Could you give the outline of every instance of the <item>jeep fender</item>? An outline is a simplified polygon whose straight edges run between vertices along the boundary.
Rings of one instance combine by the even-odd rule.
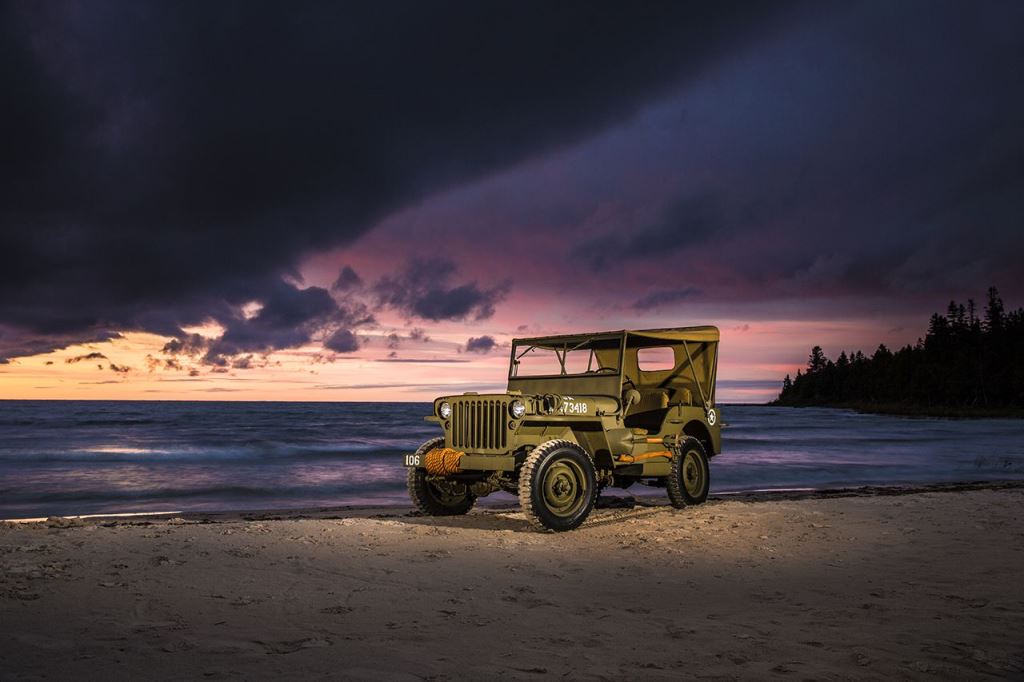
[[[706,454],[710,457],[716,454],[720,451],[720,446],[719,439],[713,437],[712,433],[702,421],[698,420],[692,420],[686,423],[682,431],[685,435],[694,437],[702,443],[706,450]]]
[[[565,425],[563,429],[559,435],[554,435],[556,429],[550,429],[551,434],[544,439],[545,441],[553,438],[569,441],[581,447],[590,457],[598,469],[611,469],[614,465],[611,451],[609,450],[608,435],[606,430],[596,421],[582,421]]]

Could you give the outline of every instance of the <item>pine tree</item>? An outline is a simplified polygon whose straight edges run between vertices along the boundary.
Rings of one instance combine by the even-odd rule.
[[[930,318],[927,335],[931,337],[943,338],[947,335],[949,326],[947,318],[935,312]]]
[[[811,351],[808,361],[807,374],[814,374],[819,372],[827,366],[828,362],[823,350],[820,346],[814,346]]]
[[[958,315],[958,307],[955,301],[951,300],[947,307],[946,319],[947,317],[950,326],[956,326]]]
[[[1004,320],[1004,304],[995,287],[990,287],[988,291],[988,301],[985,311],[985,326],[988,331],[998,331],[1003,328]]]

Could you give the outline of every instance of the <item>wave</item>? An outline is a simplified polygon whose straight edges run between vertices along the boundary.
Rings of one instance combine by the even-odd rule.
[[[320,444],[297,444],[265,443],[259,446],[207,447],[198,446],[164,447],[96,446],[67,450],[40,452],[20,451],[0,453],[0,471],[4,462],[31,463],[71,463],[80,464],[125,463],[178,463],[201,464],[205,462],[242,461],[284,461],[293,462],[323,460],[353,460],[392,457],[415,450],[420,443],[413,442],[400,446],[391,443],[384,445],[356,442],[340,442]]]
[[[759,446],[777,449],[781,446],[790,447],[829,447],[837,445],[866,444],[893,444],[922,445],[945,442],[949,439],[940,435],[930,436],[919,434],[907,434],[903,435],[879,433],[847,434],[837,433],[826,437],[808,437],[804,434],[795,435],[788,437],[742,436],[723,437],[724,448],[750,447]]]
[[[215,485],[197,488],[177,487],[165,487],[129,490],[119,489],[46,491],[26,492],[13,489],[1,490],[4,502],[0,507],[29,503],[101,502],[185,500],[200,498],[208,498],[220,500],[259,499],[305,499],[337,496],[342,499],[353,492],[364,494],[391,491],[405,492],[404,478],[399,480],[381,480],[339,485],[316,485],[287,487],[250,485]]]

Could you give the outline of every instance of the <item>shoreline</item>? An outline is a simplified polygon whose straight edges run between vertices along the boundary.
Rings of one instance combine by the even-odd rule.
[[[94,522],[113,521],[142,522],[172,518],[210,523],[258,520],[291,520],[348,518],[339,514],[348,514],[352,517],[390,517],[401,516],[426,518],[414,510],[410,504],[388,505],[342,505],[326,507],[312,507],[193,511],[183,510],[98,513],[79,515],[53,515],[42,517],[0,519],[0,524],[20,525],[47,524],[66,522]],[[953,482],[925,484],[896,484],[888,486],[860,486],[836,488],[798,488],[779,490],[757,490],[715,493],[709,494],[708,501],[766,502],[775,501],[796,501],[812,499],[835,499],[853,497],[885,497],[935,493],[952,493],[985,490],[1024,490],[1024,480],[1005,480]],[[670,508],[667,499],[657,495],[631,496],[626,494],[601,498],[597,509]],[[473,514],[502,513],[518,510],[519,504],[514,502],[474,507]]]
[[[876,404],[859,402],[827,404],[783,404],[776,401],[771,401],[760,405],[752,404],[747,406],[754,407],[759,406],[801,409],[806,408],[818,408],[840,410],[851,410],[858,413],[875,415],[954,420],[1013,419],[1024,419],[1024,408],[972,408],[941,406],[930,407],[917,405],[893,404]]]

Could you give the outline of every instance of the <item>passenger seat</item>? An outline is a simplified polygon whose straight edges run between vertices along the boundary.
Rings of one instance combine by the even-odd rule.
[[[658,432],[664,419],[668,405],[668,392],[663,389],[639,389],[640,400],[630,407],[625,417],[624,423],[626,427],[644,429],[649,432]]]

